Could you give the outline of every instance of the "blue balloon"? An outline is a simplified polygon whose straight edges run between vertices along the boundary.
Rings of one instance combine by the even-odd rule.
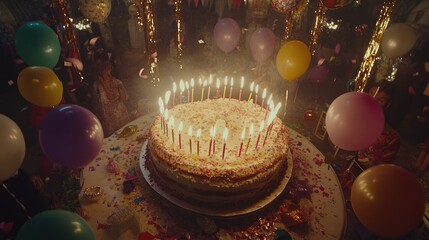
[[[28,22],[19,28],[15,36],[15,46],[18,54],[28,66],[44,66],[50,68],[54,68],[58,61],[60,56],[61,50],[60,42],[57,35],[50,27],[43,23],[39,22]]]

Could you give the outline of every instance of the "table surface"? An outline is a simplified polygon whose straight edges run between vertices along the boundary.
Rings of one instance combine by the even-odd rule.
[[[90,200],[81,195],[80,200],[84,214],[97,239],[174,239],[183,236],[195,239],[255,239],[255,235],[260,239],[272,239],[275,230],[279,228],[284,229],[295,239],[341,239],[344,233],[346,225],[345,207],[343,194],[334,170],[324,162],[324,157],[316,147],[307,139],[292,129],[289,129],[289,142],[293,158],[293,176],[286,189],[274,202],[267,207],[249,216],[230,219],[220,219],[204,216],[177,208],[157,194],[144,180],[139,165],[140,154],[143,143],[147,138],[149,129],[156,114],[150,114],[141,117],[131,122],[111,136],[104,139],[102,148],[96,159],[83,169],[83,189],[94,186],[100,186],[104,192],[98,200]],[[129,126],[137,126],[137,131],[129,137],[120,137],[121,130]],[[130,181],[135,188],[128,194],[123,193],[123,181]],[[297,213],[301,218],[296,219],[297,215],[290,213]],[[305,219],[304,223],[296,224]]]

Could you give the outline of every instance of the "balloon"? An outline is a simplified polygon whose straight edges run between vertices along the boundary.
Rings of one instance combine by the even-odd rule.
[[[273,54],[275,45],[275,36],[273,32],[268,28],[263,27],[265,28],[260,28],[253,32],[250,41],[250,47],[253,58],[258,62],[262,62],[266,60]]]
[[[39,140],[42,150],[50,160],[64,166],[75,168],[83,167],[92,161],[98,154],[101,148],[103,139],[103,129],[97,117],[90,111],[82,107],[75,105],[66,105],[58,106],[46,114],[45,118],[41,124],[39,131]]]
[[[61,82],[58,78],[56,74],[50,69],[46,67],[36,67],[28,67],[21,71],[17,79],[18,89],[24,99],[35,105],[43,107],[50,107],[55,106],[59,104],[63,96],[63,86]]]
[[[325,6],[326,7],[331,9],[335,9],[343,7],[351,3],[353,1],[351,0],[322,0],[322,2]]]
[[[328,109],[326,117],[326,130],[332,142],[337,146],[342,149],[350,151],[355,151],[365,149],[375,142],[382,133],[384,126],[384,113],[379,103],[370,95],[366,93],[356,92],[349,92],[339,96],[333,101]]]
[[[381,43],[381,47],[382,51],[387,57],[392,58],[398,57],[403,55],[408,52],[412,49],[416,41],[416,34],[413,28],[407,24],[403,23],[395,23],[388,27],[383,35]]]
[[[90,20],[90,21],[98,23],[103,23],[109,15],[111,10],[111,0],[83,0],[79,1],[80,5],[79,5],[82,15]]]
[[[425,208],[425,196],[421,185],[414,175],[405,169],[396,165],[390,164],[382,164],[367,169],[356,178],[352,186],[351,193],[351,201],[352,207],[357,217],[368,230],[382,237],[399,237],[405,235],[415,228],[422,220]]]
[[[286,13],[291,10],[297,5],[298,1],[299,0],[271,0],[271,5],[274,10],[280,13]]]
[[[308,68],[310,63],[311,55],[309,50],[307,46],[303,42],[294,40],[295,41],[290,41],[286,43],[282,46],[277,54],[276,61],[277,70],[282,77],[287,80],[294,80],[301,76]]]
[[[329,70],[323,65],[315,65],[317,66],[313,67],[311,71],[309,76],[311,81],[317,84],[319,84],[325,82],[328,77],[329,73]]]
[[[223,18],[218,21],[215,26],[214,31],[214,39],[217,45],[223,52],[228,53],[232,51],[238,45],[240,37],[241,31],[240,33],[240,28],[235,20],[234,20],[230,18]]]
[[[65,240],[94,240],[95,238],[93,233],[88,223],[80,216],[78,214],[63,210],[49,210],[40,213],[34,216],[23,225],[19,231],[16,240],[31,240],[35,239],[52,240],[56,240],[60,239]]]
[[[22,58],[24,62],[30,66],[42,66],[50,68],[54,68],[58,61],[60,56],[61,48],[60,43],[58,37],[54,31],[48,26],[40,22],[28,22],[19,28],[16,33],[15,38],[15,45],[18,55]]]
[[[75,67],[77,70],[82,71],[83,71],[83,64],[79,59],[75,58],[66,58],[65,61],[70,62],[74,68]]]
[[[25,140],[23,135],[18,125],[11,119],[4,115],[0,114],[0,182],[1,182],[13,176],[21,165],[23,160],[25,156]]]

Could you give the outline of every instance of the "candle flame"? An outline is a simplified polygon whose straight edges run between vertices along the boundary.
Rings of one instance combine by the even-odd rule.
[[[275,114],[277,114],[281,106],[281,102],[279,102],[276,106],[273,112],[275,112]]]
[[[225,128],[223,132],[223,136],[222,137],[224,142],[226,142],[228,135],[229,132],[228,128]]]
[[[193,87],[194,87],[195,82],[193,77],[190,82],[190,86]]]
[[[213,125],[210,129],[210,137],[213,138],[215,134],[214,133]]]
[[[228,82],[228,78],[229,77],[225,76],[224,81],[224,85],[226,86]]]
[[[255,88],[256,95],[257,93],[258,95],[259,85],[259,84],[257,84]]]
[[[204,80],[203,85],[205,88],[207,85],[207,80]]]
[[[183,129],[183,122],[181,121],[178,126],[178,132],[181,133]]]
[[[267,125],[270,125],[273,121],[274,120],[276,115],[274,111],[271,111],[267,120]]]
[[[175,82],[173,82],[173,93],[175,93],[177,89],[177,86]]]
[[[189,87],[189,84],[187,80],[185,83],[186,90],[187,89],[188,91]]]
[[[193,132],[192,134],[193,130],[192,132],[192,126],[189,126],[188,129],[188,133],[189,137],[193,137],[192,136]]]
[[[209,85],[211,85],[213,81],[213,77],[212,74],[210,74],[209,79],[208,83],[209,81]]]
[[[171,116],[168,122],[168,124],[171,129],[174,128],[175,123],[174,118],[174,116]]]
[[[182,92],[184,91],[185,87],[183,80],[180,80],[179,85],[181,93]]]
[[[262,93],[262,98],[265,99],[267,93],[267,89],[265,87]]]
[[[260,122],[259,132],[262,132],[264,128],[265,124],[263,120]]]
[[[158,101],[160,109],[160,113],[163,114],[164,112],[164,105],[163,101],[161,97],[159,97],[159,101]]]
[[[253,92],[254,90],[254,81],[253,81],[250,86],[250,91]]]
[[[232,87],[234,83],[234,79],[235,78],[231,77],[231,80],[230,84],[231,82],[231,87]]]
[[[243,130],[241,134],[241,138],[240,138],[242,142],[244,140],[245,136],[246,128],[243,128]]]
[[[200,127],[197,131],[196,136],[199,140],[200,139],[202,130],[201,129]]]
[[[272,110],[273,112],[274,106],[274,105],[273,101],[270,101],[269,107],[271,112]]]
[[[268,99],[267,104],[268,105],[270,105],[272,100],[272,95],[271,93]]]
[[[168,120],[169,116],[169,111],[167,108],[164,112],[164,117],[165,121]]]
[[[253,135],[254,131],[254,125],[252,122],[249,129],[249,133],[250,137]]]
[[[242,76],[241,79],[240,88],[243,88],[244,84],[244,76]]]
[[[168,104],[171,94],[171,92],[169,89],[165,94],[165,104]]]
[[[219,90],[220,84],[220,80],[221,79],[217,78],[216,82],[216,86]]]
[[[199,78],[199,85],[202,85],[202,80],[203,79]]]

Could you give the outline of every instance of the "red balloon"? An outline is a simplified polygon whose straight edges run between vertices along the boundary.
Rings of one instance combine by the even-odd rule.
[[[94,159],[98,154],[101,148],[103,139],[103,129],[97,117],[90,111],[82,107],[75,105],[66,105],[58,106],[47,113],[39,129],[39,142],[43,151],[50,160],[67,167],[75,168],[84,167]]]
[[[356,92],[348,92],[338,97],[333,101],[328,109],[326,117],[326,126],[327,132],[332,142],[337,146],[342,149],[350,151],[355,151],[365,149],[375,142],[381,134],[384,128],[384,113],[379,103],[370,95],[366,93]]]
[[[422,220],[425,208],[425,196],[421,185],[414,175],[405,169],[396,165],[390,164],[381,164],[366,170],[357,177],[353,184],[351,192],[351,201],[352,207],[357,217],[364,226],[370,231],[382,237],[399,237],[405,235],[414,229]]]

